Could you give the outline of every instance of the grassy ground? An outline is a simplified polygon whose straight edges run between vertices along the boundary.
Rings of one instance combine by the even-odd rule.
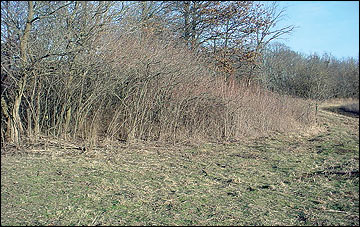
[[[319,115],[319,125],[306,132],[287,135],[275,134],[270,137],[229,144],[206,144],[196,147],[165,147],[154,144],[117,146],[110,148],[104,147],[85,152],[77,149],[65,148],[50,143],[46,146],[39,144],[19,151],[8,147],[2,149],[1,160],[1,225],[355,225],[359,226],[359,118],[342,115],[321,109]]]

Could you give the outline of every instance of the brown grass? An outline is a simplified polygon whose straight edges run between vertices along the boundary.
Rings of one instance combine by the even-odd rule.
[[[344,111],[356,114],[359,114],[359,103],[351,103],[353,104],[344,105],[346,106],[341,106],[340,109],[344,110]]]
[[[355,117],[359,118],[359,101],[358,99],[348,98],[346,99],[334,99],[328,100],[322,104],[326,110],[330,111],[348,116]]]
[[[85,152],[79,149],[76,144],[45,138],[40,143],[25,145],[21,150],[8,146],[1,149],[1,225],[122,225],[126,226],[141,225],[225,226],[266,225],[304,226],[323,225],[359,226],[359,142],[358,129],[359,123],[357,119],[326,111],[321,106],[319,113],[319,130],[308,133],[299,132],[290,134],[275,133],[270,136],[244,140],[234,143],[209,143],[193,145],[173,145],[150,142],[130,144],[106,144]]]

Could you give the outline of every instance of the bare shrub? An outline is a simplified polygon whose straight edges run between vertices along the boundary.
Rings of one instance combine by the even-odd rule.
[[[43,136],[84,142],[91,147],[101,141],[125,141],[150,140],[176,142],[187,140],[226,140],[264,133],[274,130],[294,128],[307,114],[305,109],[297,109],[291,104],[284,106],[282,98],[266,91],[255,85],[249,87],[250,81],[237,83],[225,78],[234,73],[234,67],[241,67],[236,76],[255,75],[256,57],[265,44],[273,38],[269,30],[282,12],[274,14],[276,6],[263,10],[259,4],[239,2],[219,4],[215,2],[156,3],[108,2],[30,2],[3,1],[1,5],[2,30],[1,57],[1,142],[7,141],[20,146],[25,136],[34,141]],[[290,26],[276,31],[277,35],[292,31]],[[223,19],[233,25],[224,27]],[[258,29],[251,29],[254,24]],[[215,68],[214,61],[218,63]]]
[[[49,58],[36,66],[34,80],[29,80],[24,93],[27,101],[22,109],[21,118],[26,120],[24,125],[27,132],[82,142],[91,147],[101,142],[121,141],[134,142],[139,140],[177,143],[187,141],[196,143],[200,141],[223,141],[264,135],[274,131],[283,131],[296,130],[301,126],[312,123],[310,107],[303,101],[280,95],[265,90],[259,86],[228,79],[214,71],[205,58],[164,37],[157,38],[146,34],[138,35],[125,30],[114,32],[107,30],[95,37],[87,49],[74,56],[58,61],[58,57]]]
[[[256,85],[248,86],[244,83],[232,81],[225,81],[218,76],[206,65],[202,57],[182,48],[177,47],[170,41],[157,39],[153,37],[137,37],[127,33],[119,35],[107,36],[106,44],[101,47],[101,57],[110,69],[108,77],[103,79],[113,78],[111,88],[107,92],[107,103],[103,109],[102,119],[105,136],[110,140],[125,140],[129,142],[140,140],[158,140],[172,142],[191,141],[213,141],[239,139],[250,136],[257,136],[266,134],[272,131],[286,131],[298,129],[299,126],[312,123],[311,112],[307,103],[303,101],[267,91]]]

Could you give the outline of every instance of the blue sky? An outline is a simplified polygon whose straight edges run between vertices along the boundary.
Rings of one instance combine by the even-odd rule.
[[[285,40],[278,40],[291,48],[292,50],[306,54],[317,53],[321,55],[326,52],[339,59],[350,57],[359,58],[359,1],[277,1],[279,8],[285,7],[285,16],[279,24],[279,26],[290,25],[294,25],[298,27],[290,36],[284,36]]]

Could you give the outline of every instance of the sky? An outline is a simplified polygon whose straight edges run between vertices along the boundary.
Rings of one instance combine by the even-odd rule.
[[[349,57],[359,58],[359,1],[277,1],[279,8],[285,7],[285,15],[277,26],[292,25],[298,27],[289,35],[284,36],[285,39],[277,40],[283,43],[292,50],[309,55],[315,53],[320,55],[327,53],[339,59],[345,59]]]

